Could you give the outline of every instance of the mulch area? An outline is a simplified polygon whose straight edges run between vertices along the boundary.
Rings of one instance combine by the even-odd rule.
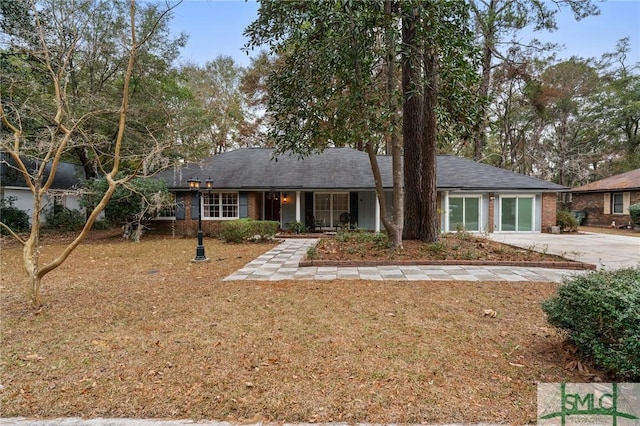
[[[497,242],[484,237],[466,233],[443,234],[437,243],[428,243],[412,240],[404,240],[402,249],[388,248],[387,240],[356,233],[352,235],[343,234],[335,238],[327,238],[321,239],[315,250],[302,262],[300,266],[323,266],[328,265],[351,266],[404,265],[490,265],[557,268],[570,269],[596,269],[596,266],[567,259],[563,257],[546,253],[512,246]]]

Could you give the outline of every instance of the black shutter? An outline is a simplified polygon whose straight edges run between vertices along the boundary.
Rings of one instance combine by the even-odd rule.
[[[197,220],[199,215],[199,202],[197,194],[192,194],[191,199],[191,219],[193,220]]]
[[[357,225],[358,219],[358,211],[359,193],[357,192],[350,192],[350,224],[353,226]]]
[[[313,204],[313,192],[304,192],[305,208],[305,226],[310,229],[314,229]]]
[[[177,192],[176,194],[175,192],[175,216],[176,220],[185,220],[185,195],[186,194]]]
[[[247,218],[248,216],[248,192],[239,192],[239,218]]]

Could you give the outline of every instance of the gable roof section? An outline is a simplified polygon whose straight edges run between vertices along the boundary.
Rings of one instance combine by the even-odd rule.
[[[572,189],[572,192],[576,193],[581,192],[605,192],[613,190],[622,190],[626,191],[635,189],[640,191],[640,169],[636,169],[631,171],[606,178],[581,186]]]
[[[60,162],[58,166],[54,180],[50,189],[57,190],[71,190],[76,189],[84,180],[84,174],[81,166],[65,162]],[[27,186],[23,176],[17,168],[15,162],[9,155],[4,152],[0,152],[0,185],[6,187],[8,186],[26,188]],[[39,166],[40,162],[36,160],[26,157],[22,159],[28,171],[35,171]],[[48,164],[45,169],[45,174],[44,179],[48,178],[52,164]]]
[[[281,155],[272,160],[273,149],[265,148],[244,148],[223,153],[198,163],[187,164],[175,169],[162,172],[156,176],[165,180],[170,189],[187,189],[189,179],[212,180],[216,189],[255,190],[287,189],[342,190],[374,189],[374,181],[367,154],[350,148],[328,148],[323,153],[299,159],[296,155]],[[437,185],[440,190],[464,189],[469,190],[512,190],[561,191],[568,188],[541,180],[522,175],[455,156],[444,155],[437,158]],[[392,156],[378,156],[378,160],[384,187],[392,188]]]

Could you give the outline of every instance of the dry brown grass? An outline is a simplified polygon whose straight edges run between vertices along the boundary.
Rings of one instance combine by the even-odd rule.
[[[303,282],[222,282],[223,278],[270,247],[266,245],[226,245],[209,239],[205,241],[211,264],[190,264],[195,250],[194,239],[150,238],[138,244],[106,239],[81,246],[61,268],[44,279],[44,308],[36,312],[27,307],[18,247],[5,244],[2,249],[0,397],[3,416],[52,417],[64,416],[215,419],[228,420],[387,422],[507,422],[520,424],[536,420],[536,382],[585,381],[591,377],[564,370],[570,355],[559,336],[547,326],[539,304],[555,292],[556,286],[550,283],[461,282],[379,282],[357,281]],[[483,309],[495,309],[498,317],[483,316]],[[57,243],[43,247],[46,256]]]

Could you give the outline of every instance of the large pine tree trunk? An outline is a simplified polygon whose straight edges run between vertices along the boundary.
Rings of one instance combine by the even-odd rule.
[[[402,20],[403,61],[402,66],[403,117],[404,173],[405,210],[404,233],[404,239],[419,239],[423,212],[423,201],[421,183],[421,165],[422,161],[420,146],[422,142],[421,138],[422,122],[422,100],[420,94],[421,87],[417,83],[420,79],[420,58],[421,50],[416,47],[416,21],[419,17],[408,13]]]
[[[438,92],[438,67],[436,53],[426,46],[424,56],[425,82],[423,102],[423,133],[421,175],[422,180],[423,216],[420,232],[421,241],[434,242],[439,239],[439,217],[437,209],[437,128],[436,107]]]

